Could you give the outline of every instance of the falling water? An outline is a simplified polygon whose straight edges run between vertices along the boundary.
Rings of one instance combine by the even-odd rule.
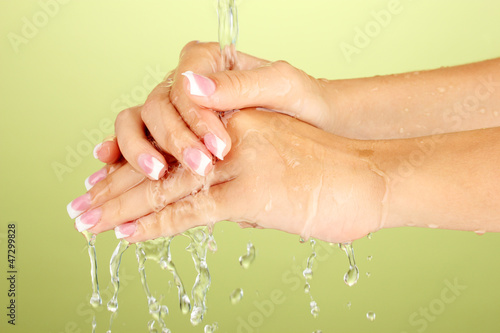
[[[312,252],[307,259],[306,267],[303,271],[303,275],[305,280],[304,292],[310,296],[310,310],[313,317],[316,318],[319,314],[319,307],[316,302],[313,298],[310,291],[310,281],[313,276],[313,265],[316,258],[316,241],[312,239],[308,242],[310,242]]]
[[[357,282],[359,278],[359,271],[355,261],[354,252],[353,248],[351,243],[343,243],[339,244],[339,246],[346,254],[348,258],[349,262],[349,268],[348,272],[344,275],[344,281],[348,286],[352,286],[357,283]]]
[[[121,239],[114,251],[110,260],[110,269],[111,283],[113,287],[113,295],[111,299],[107,304],[107,308],[111,313],[110,319],[109,328],[107,333],[111,333],[111,329],[114,318],[117,316],[118,308],[118,302],[119,280],[119,269],[123,253],[124,253],[129,246],[129,243],[125,240]]]

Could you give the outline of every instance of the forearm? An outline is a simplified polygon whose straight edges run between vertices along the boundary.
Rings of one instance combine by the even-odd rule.
[[[462,230],[500,232],[500,127],[488,129],[478,130],[412,139],[383,141],[375,142],[373,161],[388,177],[388,192],[384,205],[385,213],[384,227],[412,226]]]
[[[343,111],[334,130],[335,134],[358,139],[385,139],[414,137],[500,126],[500,58],[477,63],[434,70],[368,78],[330,81],[327,88],[334,109]]]

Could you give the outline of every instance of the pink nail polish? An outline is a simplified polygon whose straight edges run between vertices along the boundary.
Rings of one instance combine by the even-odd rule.
[[[200,150],[193,148],[189,148],[184,151],[184,158],[189,167],[193,170],[198,174],[204,177],[207,170],[207,167],[211,164],[212,160],[202,152]]]
[[[75,199],[67,205],[67,209],[69,216],[73,219],[80,215],[83,212],[90,208],[91,201],[90,196],[91,195],[87,193]]]
[[[209,133],[204,136],[204,141],[205,145],[209,151],[215,155],[218,159],[223,160],[223,153],[226,146],[226,144],[219,138],[215,135],[211,133]]]
[[[165,169],[165,165],[159,161],[159,160],[148,154],[141,154],[138,159],[138,163],[142,170],[152,178],[156,180],[158,180],[163,174]]]
[[[98,159],[98,154],[101,148],[103,143],[102,142],[98,144],[94,147],[93,154],[94,158],[97,159]]]
[[[89,176],[85,181],[85,186],[88,192],[96,183],[106,178],[107,174],[107,170],[106,169],[102,169]]]
[[[136,222],[128,222],[118,226],[114,229],[116,237],[119,239],[126,238],[131,236],[135,233],[136,229]]]
[[[100,219],[102,214],[102,209],[98,208],[86,212],[79,216],[75,219],[75,225],[78,231],[81,232],[95,226]]]
[[[210,79],[202,75],[196,74],[191,71],[187,71],[182,73],[189,81],[189,90],[192,95],[205,97],[210,96],[215,92],[216,87],[214,82]]]

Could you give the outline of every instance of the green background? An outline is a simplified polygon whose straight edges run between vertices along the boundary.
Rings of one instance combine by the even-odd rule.
[[[28,1],[1,0],[0,5],[0,162],[1,177],[0,210],[0,332],[90,332],[92,315],[88,300],[91,292],[88,258],[83,237],[74,230],[65,208],[67,203],[84,192],[84,179],[102,165],[92,157],[91,148],[101,139],[113,132],[112,122],[119,110],[144,101],[146,91],[151,89],[167,71],[175,67],[180,49],[190,40],[217,40],[216,0],[62,1],[51,7],[52,0]],[[216,226],[215,235],[219,248],[217,253],[207,255],[213,282],[206,301],[209,308],[204,324],[218,321],[221,332],[311,332],[320,328],[323,332],[498,332],[500,328],[500,264],[497,259],[500,235],[408,228],[385,230],[353,243],[361,276],[357,285],[347,288],[342,277],[348,266],[346,257],[338,248],[323,244],[318,254],[311,291],[322,311],[316,320],[309,313],[309,298],[303,292],[300,274],[310,250],[309,244],[300,244],[298,237],[274,231],[244,230],[226,221]],[[399,0],[398,13],[378,29],[373,13],[386,9],[392,1],[307,0],[241,0],[239,4],[240,31],[238,49],[270,60],[284,59],[314,76],[332,79],[379,75],[467,63],[500,56],[500,2],[492,0],[461,1]],[[112,332],[146,332],[149,316],[132,248],[124,254],[119,313]],[[152,265],[148,265],[150,285],[158,299],[163,297],[170,310],[167,323],[172,332],[202,332],[204,326],[192,327],[187,316],[181,315],[176,304],[176,290],[169,274]],[[15,328],[7,324],[7,271],[6,245],[7,223],[17,223],[17,318]],[[117,242],[112,233],[98,236],[97,247],[102,291],[106,303],[110,292],[108,266],[109,258]],[[195,276],[192,261],[184,249],[188,240],[179,236],[173,242],[173,258],[189,291]],[[355,47],[356,30],[372,27],[370,41],[350,56],[343,53],[340,46],[349,44]],[[239,266],[238,257],[245,253],[249,239],[257,246],[257,259],[247,271]],[[101,308],[97,313],[97,332],[106,332],[109,315]],[[229,294],[236,287],[244,288],[245,297],[238,305],[230,305]],[[283,293],[279,301],[269,306],[272,292]],[[365,317],[367,310],[376,312],[376,320],[370,323]],[[446,283],[457,283],[466,289],[451,291]],[[430,307],[427,319],[420,313]]]

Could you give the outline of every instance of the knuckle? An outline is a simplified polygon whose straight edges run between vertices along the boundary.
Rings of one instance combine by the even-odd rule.
[[[134,109],[135,108],[129,108],[122,110],[117,116],[115,120],[115,129],[118,125],[119,126],[124,122],[131,118],[132,113]]]
[[[146,123],[152,116],[161,106],[164,101],[164,99],[156,95],[149,98],[148,99],[141,109],[141,119]]]
[[[193,47],[197,46],[197,45],[199,42],[195,40],[188,42],[182,49],[180,55],[181,57],[186,53],[190,51]]]

